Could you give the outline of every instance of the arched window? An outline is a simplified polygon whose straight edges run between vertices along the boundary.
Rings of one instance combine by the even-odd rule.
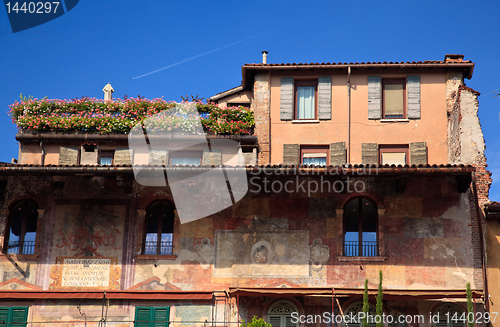
[[[10,213],[9,220],[7,226],[7,231],[4,243],[4,252],[8,254],[35,254],[35,245],[37,224],[38,212],[38,207],[35,202],[28,200],[23,200],[15,205]]]
[[[359,313],[363,311],[363,302],[356,302],[352,304],[345,310],[344,315],[345,320],[342,324],[342,326],[357,327],[362,327],[362,320],[359,319]],[[376,327],[376,322],[374,321],[376,314],[376,310],[373,305],[369,303],[368,317],[372,317],[368,321],[370,327]]]
[[[364,198],[356,198],[349,201],[346,205],[344,211],[344,256],[378,256],[377,217],[377,208],[372,202]]]
[[[293,323],[291,314],[294,312],[299,312],[296,306],[292,302],[284,300],[278,300],[269,308],[268,313],[268,322],[274,327],[298,327],[298,323]]]
[[[433,317],[437,316],[436,320],[439,320],[439,322],[433,324],[434,327],[462,327],[466,326],[467,318],[467,313],[460,307],[456,304],[452,303],[444,303],[439,305],[433,313]]]
[[[168,201],[159,201],[152,204],[148,209],[146,215],[146,227],[143,251],[144,254],[153,255],[171,255],[173,247],[173,237],[174,221],[175,217],[174,208]]]

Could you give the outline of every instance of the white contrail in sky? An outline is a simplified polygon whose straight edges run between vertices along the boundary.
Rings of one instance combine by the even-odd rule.
[[[241,40],[221,47],[214,49],[198,55],[177,62],[169,65],[150,72],[133,78],[133,79],[137,79],[142,77],[156,73],[166,69],[168,69],[181,64],[209,54],[223,49],[232,46],[246,41],[259,36],[268,32],[270,32],[268,30],[267,32],[261,33]]]

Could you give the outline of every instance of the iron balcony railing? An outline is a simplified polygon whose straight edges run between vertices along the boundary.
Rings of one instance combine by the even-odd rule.
[[[361,242],[361,249],[362,251],[360,255],[360,242],[356,241],[344,241],[344,256],[365,256],[367,257],[378,256],[377,243],[376,241],[365,241]]]
[[[148,241],[150,242],[145,242],[144,254],[151,255],[172,255],[172,251],[173,247],[172,242],[166,242]],[[158,247],[159,244],[159,249]]]
[[[21,247],[21,242],[19,241],[9,241],[7,245],[7,253],[10,254],[34,254],[35,250],[35,241],[24,241],[22,245],[22,250]]]

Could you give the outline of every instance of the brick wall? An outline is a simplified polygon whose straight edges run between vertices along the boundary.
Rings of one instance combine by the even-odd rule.
[[[270,163],[270,153],[271,149],[270,140],[271,137],[270,132],[270,91],[269,76],[266,74],[255,75],[254,88],[254,95],[253,108],[255,116],[255,134],[258,138],[259,145],[258,164],[265,165]]]

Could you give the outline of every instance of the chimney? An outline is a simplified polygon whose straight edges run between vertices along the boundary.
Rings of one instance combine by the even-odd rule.
[[[267,57],[268,51],[262,51],[262,64],[267,64]]]
[[[464,55],[460,54],[446,54],[445,57],[444,61],[447,62],[463,62]]]

